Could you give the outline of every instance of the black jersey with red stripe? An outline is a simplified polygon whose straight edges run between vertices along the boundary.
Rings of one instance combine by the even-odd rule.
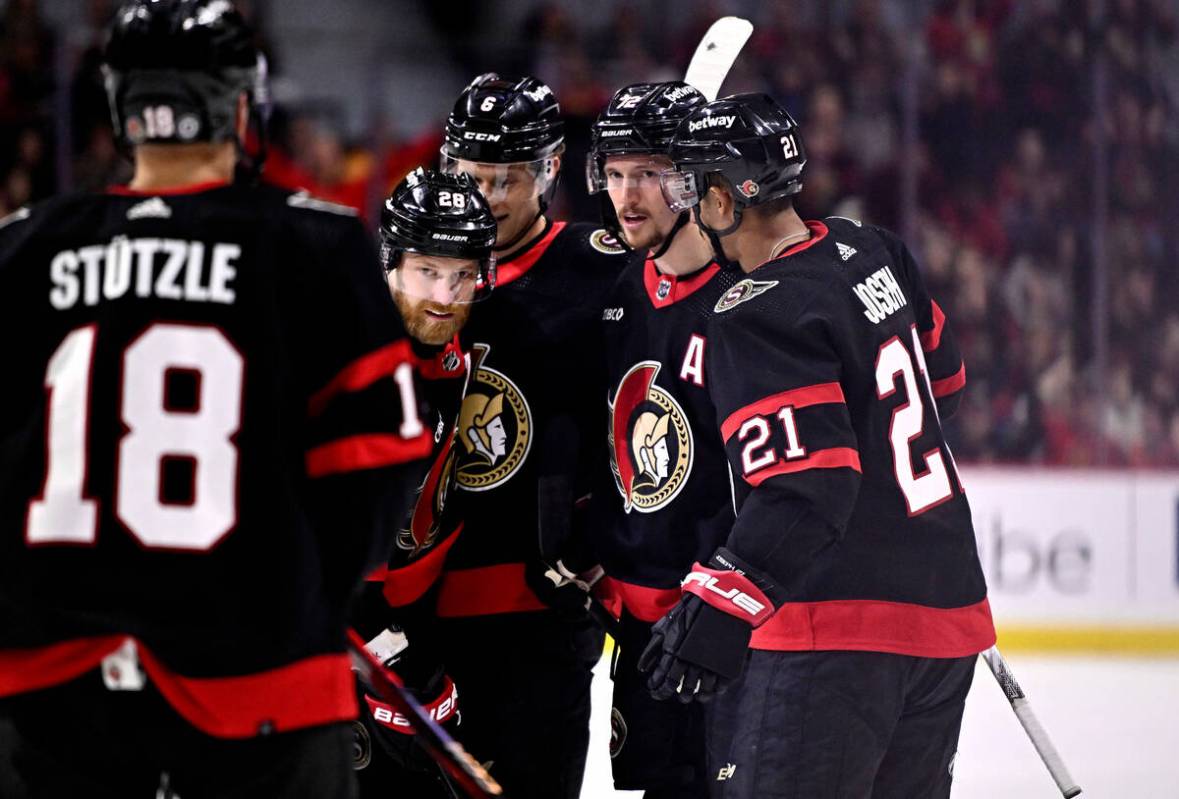
[[[365,572],[382,558],[409,506],[432,442],[417,393],[416,363],[367,234],[353,213],[303,195],[238,185],[208,185],[149,195],[125,192],[61,197],[0,222],[0,332],[7,346],[5,390],[0,400],[0,696],[51,685],[84,673],[130,639],[160,692],[194,725],[213,735],[240,737],[347,718],[356,711],[343,634],[347,604]]]
[[[902,242],[888,231],[840,218],[808,223],[812,237],[749,273],[718,301],[711,321],[707,369],[733,476],[738,514],[726,547],[777,580],[789,601],[754,634],[753,647],[788,649],[855,649],[940,657],[970,655],[993,644],[994,634],[968,504],[940,425],[939,410],[949,413],[966,380],[962,360],[944,316],[926,292],[918,267]]]
[[[606,294],[630,256],[604,231],[587,224],[549,222],[535,241],[498,264],[497,284],[489,298],[475,305],[461,337],[470,347],[472,374],[458,420],[454,446],[463,531],[449,549],[438,586],[436,612],[445,618],[543,610],[545,606],[525,582],[525,563],[540,563],[539,525],[541,513],[573,514],[572,500],[588,491],[587,458],[605,455],[600,449],[600,409],[594,400],[602,394],[600,322]],[[568,487],[566,492],[541,490],[555,481]],[[545,510],[541,504],[556,501],[563,507]]]
[[[609,579],[603,590],[608,600],[620,600],[631,615],[653,623],[678,599],[680,582],[695,561],[705,561],[728,537],[734,518],[724,446],[716,427],[716,411],[709,393],[713,377],[705,367],[710,344],[707,327],[714,306],[741,276],[739,270],[711,263],[692,274],[678,277],[659,273],[652,259],[627,268],[613,289],[602,316],[606,349],[610,448],[614,487],[595,490],[594,546]]]

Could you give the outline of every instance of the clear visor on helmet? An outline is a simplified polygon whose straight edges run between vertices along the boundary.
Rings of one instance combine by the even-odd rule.
[[[661,173],[669,169],[670,161],[666,157],[643,154],[604,156],[600,154],[591,154],[587,159],[586,168],[587,189],[591,195],[601,191],[617,192],[631,189],[656,188],[661,185]]]
[[[677,213],[690,209],[699,203],[700,195],[695,172],[683,172],[672,169],[664,171],[660,174],[660,184],[664,198],[669,208]]]
[[[527,162],[505,163],[488,163],[455,158],[447,154],[444,149],[441,155],[440,170],[448,174],[468,173],[476,183],[480,191],[489,203],[498,203],[515,199],[523,201],[542,195],[552,186],[557,174],[557,156]]]
[[[478,260],[426,254],[411,250],[394,250],[385,246],[381,254],[390,288],[406,296],[443,309],[449,306],[469,304],[485,299],[494,287],[496,278],[495,256],[491,253],[486,259]]]

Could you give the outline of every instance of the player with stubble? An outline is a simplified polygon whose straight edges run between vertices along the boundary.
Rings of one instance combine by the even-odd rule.
[[[711,376],[704,371],[708,321],[714,304],[740,278],[738,270],[720,265],[709,239],[687,210],[671,211],[661,191],[660,174],[674,168],[666,150],[679,123],[708,101],[696,88],[677,82],[635,84],[620,89],[593,125],[587,175],[589,192],[600,197],[604,222],[645,259],[628,266],[612,290],[602,317],[607,367],[609,438],[613,474],[601,474],[604,485],[595,491],[593,538],[606,575],[595,591],[619,620],[613,669],[611,764],[616,789],[643,790],[647,799],[708,797],[710,780],[705,768],[704,706],[661,702],[652,699],[636,664],[651,638],[651,628],[680,598],[680,582],[697,560],[706,559],[726,538],[734,520],[724,447],[715,426],[716,412],[708,392]]]
[[[471,177],[417,168],[398,185],[383,204],[379,229],[380,255],[389,289],[410,335],[422,372],[422,392],[433,410],[425,422],[434,442],[429,467],[414,507],[402,525],[384,567],[369,575],[353,613],[353,623],[376,659],[397,674],[426,712],[453,735],[462,736],[461,687],[451,678],[437,638],[433,615],[434,590],[447,554],[463,527],[463,512],[456,487],[456,429],[471,367],[460,335],[473,307],[490,296],[495,283],[496,223],[487,204]],[[424,798],[452,796],[447,779],[418,743],[415,729],[392,707],[380,698],[361,692],[361,720],[355,724],[355,764],[362,797],[384,797],[393,793]]]
[[[966,379],[962,359],[944,315],[926,292],[918,266],[897,236],[869,224],[837,217],[803,222],[794,208],[806,160],[801,132],[789,114],[768,95],[752,94],[719,99],[695,111],[677,129],[669,152],[677,170],[663,174],[664,193],[673,209],[689,209],[745,274],[713,307],[705,369],[733,477],[736,519],[726,541],[686,576],[680,602],[658,623],[641,663],[656,698],[712,701],[708,756],[716,796],[746,799],[787,796],[947,797],[964,705],[979,654],[996,641],[969,508],[939,422],[959,403]]]

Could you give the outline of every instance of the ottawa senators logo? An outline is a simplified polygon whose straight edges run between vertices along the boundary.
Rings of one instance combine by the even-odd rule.
[[[626,511],[653,512],[673,500],[686,482],[693,460],[691,431],[682,408],[673,397],[654,383],[662,365],[653,361],[643,361],[632,367],[621,380],[610,405],[611,417],[610,443],[613,469]]]
[[[396,543],[398,548],[410,552],[411,558],[433,546],[439,534],[442,514],[456,481],[455,454],[453,447],[454,430],[440,452],[444,455],[433,463],[418,491],[418,496],[407,528],[400,531]]]
[[[488,490],[510,479],[525,461],[531,445],[533,428],[530,410],[519,388],[503,373],[482,365],[490,349],[487,345],[476,344],[472,352],[473,378],[461,408],[457,433],[462,451],[459,457],[457,476],[459,485],[470,491]]]

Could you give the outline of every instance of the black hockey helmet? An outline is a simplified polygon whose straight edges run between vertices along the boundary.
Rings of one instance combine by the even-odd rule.
[[[264,127],[270,109],[265,59],[254,43],[254,33],[228,0],[136,0],[121,7],[116,14],[104,52],[105,85],[116,135],[129,144],[236,140],[235,120],[239,94],[246,92],[250,104],[251,120],[259,137],[259,153],[252,167],[259,168],[265,153]]]
[[[592,194],[607,188],[603,169],[606,158],[612,155],[666,155],[674,133],[680,122],[696,109],[707,103],[706,97],[694,88],[680,80],[660,83],[640,83],[627,86],[617,92],[592,126],[590,154],[586,165],[587,189]]]
[[[564,127],[558,103],[550,87],[535,77],[527,76],[515,80],[503,79],[493,71],[476,77],[460,94],[447,121],[442,152],[444,159],[460,159],[485,163],[521,163],[538,161],[559,153],[564,144]]]
[[[604,165],[610,156],[635,155],[666,156],[673,135],[679,123],[697,108],[706,104],[707,100],[697,89],[679,80],[659,83],[637,83],[624,87],[617,92],[592,126],[590,151],[586,163],[587,190],[592,196],[609,188]],[[600,211],[603,224],[625,246],[625,239],[612,202],[608,194],[599,194]],[[677,233],[689,220],[685,210],[652,257],[659,258],[668,249]]]
[[[473,277],[473,290],[466,302],[477,301],[486,297],[495,284],[495,258],[492,251],[496,238],[496,222],[486,201],[471,178],[465,174],[452,175],[419,167],[408,174],[385,201],[382,211],[379,231],[381,261],[387,273],[399,267],[404,252],[475,261],[479,269]]]
[[[678,126],[668,151],[676,169],[663,174],[662,184],[665,198],[673,211],[696,207],[707,190],[706,177],[717,173],[728,181],[736,205],[733,225],[717,234],[726,235],[737,228],[743,209],[797,193],[802,189],[801,175],[807,160],[798,125],[788,112],[770,96],[760,93],[748,93],[719,99],[697,109]]]

